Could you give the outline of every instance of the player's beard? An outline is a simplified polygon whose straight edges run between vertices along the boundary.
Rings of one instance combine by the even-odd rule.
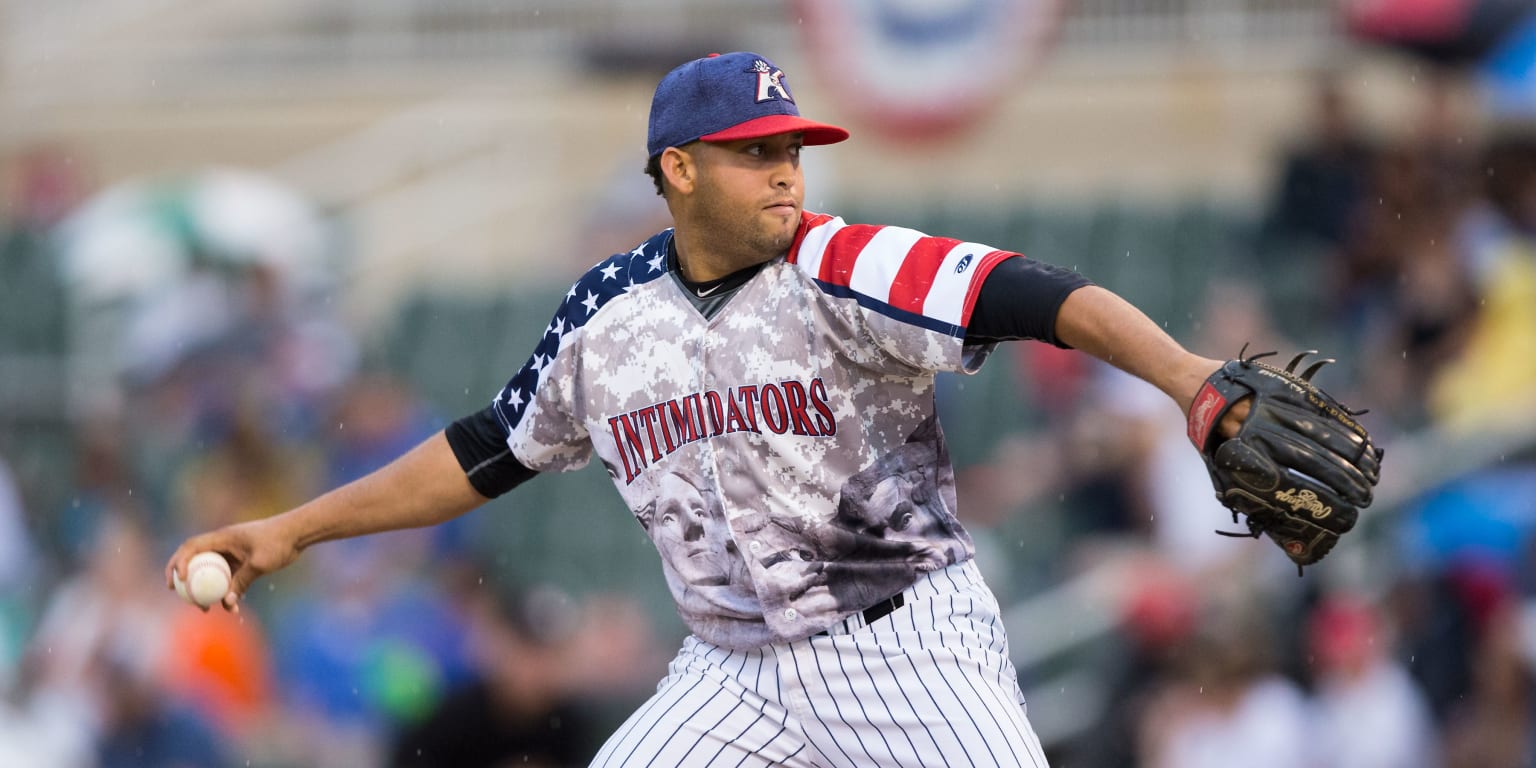
[[[767,202],[755,201],[750,213],[743,213],[740,205],[715,189],[705,188],[700,196],[697,220],[703,223],[708,245],[713,252],[728,258],[742,268],[774,259],[788,252],[798,228],[798,217],[789,222],[776,221],[765,209]]]

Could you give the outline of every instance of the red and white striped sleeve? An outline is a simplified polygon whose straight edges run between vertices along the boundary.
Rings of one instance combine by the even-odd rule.
[[[978,243],[925,235],[915,230],[892,226],[846,224],[841,218],[807,212],[788,257],[828,295],[856,300],[872,330],[910,326],[954,338],[957,349],[962,342],[981,286],[992,269],[1002,261],[1020,255]]]

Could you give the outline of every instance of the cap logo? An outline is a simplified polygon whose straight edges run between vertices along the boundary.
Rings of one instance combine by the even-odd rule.
[[[757,76],[756,102],[759,103],[775,99],[795,103],[783,81],[784,74],[782,70],[772,68],[764,61],[759,59],[754,61],[748,72],[755,72]]]

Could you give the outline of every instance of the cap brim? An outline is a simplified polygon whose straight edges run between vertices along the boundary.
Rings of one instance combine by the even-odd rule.
[[[805,145],[821,145],[837,143],[849,138],[849,132],[841,127],[816,122],[790,115],[770,115],[753,119],[714,133],[701,136],[700,140],[708,142],[725,142],[798,132],[803,133]]]

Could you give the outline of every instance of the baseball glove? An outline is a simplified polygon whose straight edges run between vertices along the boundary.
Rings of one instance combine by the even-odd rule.
[[[1296,356],[1284,370],[1256,361],[1275,352],[1244,357],[1246,346],[1237,359],[1228,361],[1207,379],[1195,398],[1189,414],[1189,435],[1205,461],[1220,501],[1232,511],[1234,523],[1244,514],[1248,533],[1217,532],[1237,536],[1269,536],[1300,569],[1321,560],[1356,522],[1359,510],[1370,505],[1383,454],[1355,418],[1365,411],[1352,411],[1311,383],[1312,377],[1332,359],[1319,360],[1298,375],[1294,370],[1311,351]],[[1215,429],[1229,409],[1248,397],[1252,405],[1236,436],[1224,440]]]

